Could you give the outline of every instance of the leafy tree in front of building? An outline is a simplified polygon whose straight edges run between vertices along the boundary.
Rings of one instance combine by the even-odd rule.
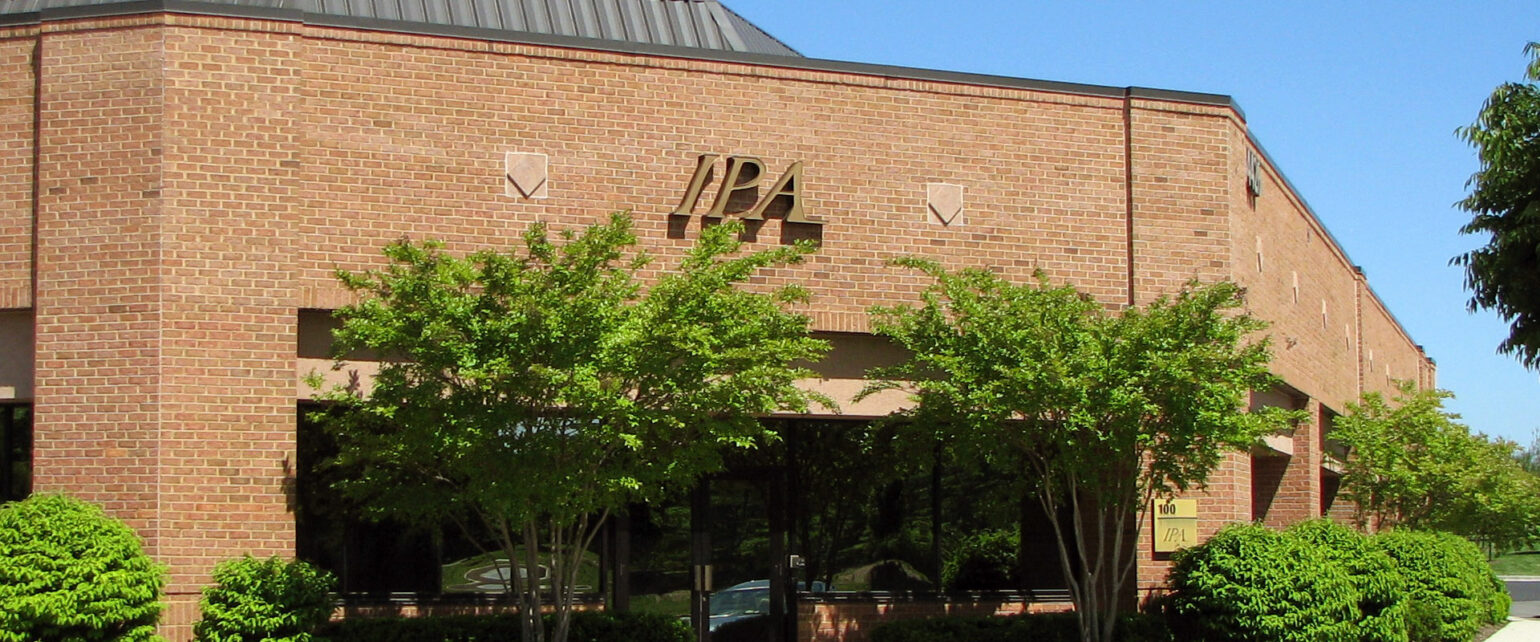
[[[1458,131],[1477,151],[1481,166],[1468,182],[1472,193],[1458,205],[1474,215],[1460,232],[1489,236],[1486,245],[1456,257],[1452,262],[1466,269],[1466,285],[1472,292],[1470,309],[1493,309],[1510,324],[1510,334],[1500,345],[1498,350],[1515,356],[1528,367],[1540,369],[1540,83],[1540,43],[1530,43],[1524,50],[1531,58],[1526,70],[1526,83],[1505,83],[1496,88],[1485,103],[1475,123]]]
[[[100,508],[64,495],[36,495],[24,500],[0,506],[0,642],[132,642],[159,640],[154,634],[161,608],[162,569],[143,553],[138,536],[125,524],[103,513]]]
[[[1378,393],[1368,393],[1335,423],[1331,436],[1350,449],[1342,481],[1342,493],[1355,504],[1358,522],[1371,527],[1439,530],[1459,534],[1502,551],[1540,535],[1540,480],[1515,460],[1516,444],[1475,434],[1442,407],[1450,392],[1432,389],[1419,390],[1406,381],[1391,401]]]
[[[794,384],[811,373],[791,364],[818,360],[828,345],[809,336],[809,318],[789,310],[808,296],[795,284],[752,292],[740,286],[765,268],[799,262],[815,249],[808,242],[743,253],[738,222],[707,226],[675,270],[642,279],[650,258],[638,249],[628,214],[615,214],[605,223],[553,236],[543,224],[530,227],[520,251],[451,256],[437,243],[394,242],[385,249],[390,265],[378,271],[339,274],[360,300],[336,313],[342,324],[335,337],[338,355],[365,349],[384,356],[373,384],[329,391],[339,411],[327,415],[340,449],[334,464],[348,475],[338,488],[374,514],[432,527],[453,521],[476,541],[491,541],[521,609],[525,641],[566,640],[580,563],[610,510],[677,492],[721,465],[723,448],[748,447],[769,436],[759,416],[782,410],[806,412],[811,397]],[[549,591],[556,611],[548,637],[540,616]]]
[[[288,561],[277,558],[259,559],[249,556],[219,563],[212,572],[213,584],[204,588],[200,603],[201,619],[193,626],[197,642],[311,642],[317,629],[331,618],[333,606],[329,593],[336,583],[331,574],[301,561]]]
[[[930,261],[903,258],[897,264],[922,271],[934,280],[921,305],[874,309],[874,328],[913,353],[908,363],[873,373],[884,382],[870,388],[898,387],[910,390],[918,403],[902,424],[928,433],[917,437],[926,443],[935,438],[952,450],[956,461],[989,461],[1001,469],[1021,471],[1057,537],[1060,563],[1079,617],[1082,641],[1112,641],[1118,612],[1126,604],[1139,552],[1130,534],[1154,500],[1202,485],[1227,452],[1252,446],[1261,435],[1283,428],[1295,415],[1275,408],[1247,414],[1243,409],[1249,390],[1270,388],[1268,343],[1253,336],[1264,324],[1236,310],[1243,296],[1235,284],[1191,285],[1175,296],[1116,314],[1070,286],[1052,287],[1044,280],[1018,286],[986,270],[949,271]]]

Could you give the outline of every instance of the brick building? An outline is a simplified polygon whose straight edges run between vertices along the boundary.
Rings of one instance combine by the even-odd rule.
[[[535,220],[560,228],[596,223],[612,210],[633,209],[645,246],[666,263],[691,243],[721,181],[707,185],[696,207],[676,216],[699,162],[715,162],[716,174],[762,171],[761,189],[798,168],[797,197],[811,223],[769,216],[755,243],[815,237],[823,248],[808,264],[775,273],[812,289],[814,324],[841,356],[816,385],[845,402],[843,420],[882,416],[901,401],[890,397],[850,403],[865,364],[891,358],[893,349],[867,334],[868,307],[911,301],[924,283],[883,263],[893,255],[919,254],[956,266],[992,266],[1019,280],[1038,268],[1116,307],[1147,302],[1191,279],[1232,279],[1247,287],[1250,311],[1273,322],[1276,370],[1288,388],[1257,392],[1255,402],[1305,409],[1314,420],[1230,460],[1197,502],[1200,535],[1234,520],[1282,524],[1333,512],[1336,487],[1328,435],[1333,415],[1364,391],[1388,391],[1398,378],[1432,386],[1434,366],[1388,311],[1343,251],[1253,139],[1241,110],[1225,95],[1107,87],[804,59],[713,0],[450,1],[12,1],[0,4],[0,429],[5,494],[65,491],[102,505],[140,532],[152,556],[169,566],[167,633],[184,640],[196,610],[196,593],[215,562],[245,553],[294,555],[298,535],[284,485],[296,472],[297,407],[312,394],[299,377],[326,368],[327,312],[349,301],[332,271],[377,266],[383,244],[401,237],[442,239],[456,252],[505,247]],[[1142,536],[1141,585],[1158,585],[1164,564]],[[831,633],[804,622],[804,639]]]

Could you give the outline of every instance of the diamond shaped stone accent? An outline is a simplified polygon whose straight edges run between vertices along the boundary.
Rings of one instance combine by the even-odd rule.
[[[532,153],[508,152],[505,159],[506,183],[505,194],[510,197],[532,199],[545,199],[548,194],[548,158],[546,154]]]
[[[963,210],[963,186],[941,183],[929,183],[927,187],[928,199],[928,207],[937,220],[944,225],[950,225],[956,222],[960,224],[960,216]]]

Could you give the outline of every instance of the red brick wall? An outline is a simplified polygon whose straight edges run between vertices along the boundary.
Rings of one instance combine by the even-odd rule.
[[[36,39],[23,30],[8,38],[0,37],[0,309],[31,307],[32,191],[34,160],[34,143],[35,75],[32,68]]]
[[[1221,108],[1172,110],[1171,105],[1149,101],[1135,101],[1132,116],[1132,145],[1134,269],[1137,304],[1146,304],[1159,296],[1173,293],[1192,279],[1213,283],[1229,275],[1227,249],[1231,243],[1227,214],[1229,142],[1233,113]]]
[[[1429,388],[1435,386],[1432,364],[1425,358],[1420,349],[1407,335],[1370,289],[1366,286],[1361,288],[1362,324],[1362,387],[1365,392],[1379,392],[1389,397],[1395,395],[1397,381],[1410,381],[1420,388]]]
[[[698,233],[697,219],[681,238],[668,238],[668,214],[678,203],[700,152],[762,157],[775,177],[792,161],[805,161],[807,208],[824,219],[821,253],[806,266],[783,273],[812,287],[821,330],[862,329],[868,305],[911,300],[921,281],[883,264],[891,256],[919,253],[957,266],[993,265],[1019,281],[1041,266],[1053,279],[1072,281],[1113,303],[1126,297],[1126,254],[1120,102],[1111,100],[748,66],[569,52],[523,46],[436,42],[449,48],[430,49],[366,41],[319,39],[310,42],[305,62],[306,128],[314,137],[306,162],[307,194],[300,261],[304,305],[329,308],[341,299],[331,270],[377,265],[380,245],[405,235],[444,237],[456,251],[508,245],[533,220],[569,227],[592,222],[615,209],[634,209],[648,246],[668,266]],[[550,155],[550,199],[529,201],[504,197],[501,164],[506,150]],[[926,182],[960,183],[967,199],[963,225],[934,224],[924,205]],[[772,220],[759,234],[761,245],[779,242],[780,223]],[[365,40],[410,41],[398,36],[367,36]]]
[[[162,412],[172,419],[161,424],[162,519],[161,560],[171,565],[171,590],[189,593],[207,581],[208,569],[218,561],[247,554],[292,556],[295,531],[284,493],[284,481],[293,469],[294,431],[295,286],[291,254],[298,238],[301,138],[295,112],[302,107],[295,63],[303,48],[297,34],[168,28],[164,42],[166,55],[162,206]]]
[[[163,77],[162,31],[157,28],[122,28],[46,33],[40,43],[43,72],[38,221],[36,328],[35,491],[66,491],[103,505],[147,537],[151,554],[160,557],[161,430],[167,420],[162,406],[161,239],[160,168]]]
[[[1357,398],[1357,274],[1350,262],[1304,207],[1264,161],[1264,193],[1251,205],[1245,191],[1243,170],[1237,168],[1237,198],[1232,207],[1234,280],[1247,288],[1248,311],[1271,322],[1275,372],[1297,390],[1340,411],[1343,403]],[[1249,142],[1237,146],[1235,155],[1243,159]],[[1262,261],[1259,270],[1256,250],[1260,238]]]

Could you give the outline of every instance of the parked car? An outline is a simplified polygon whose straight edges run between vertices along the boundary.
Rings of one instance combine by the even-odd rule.
[[[768,639],[770,628],[770,581],[765,579],[744,582],[712,593],[710,599],[710,614],[709,629],[713,636],[713,642],[761,642]],[[821,592],[827,590],[823,582],[813,582],[813,592]],[[803,582],[797,584],[799,590],[806,590],[807,584]]]

